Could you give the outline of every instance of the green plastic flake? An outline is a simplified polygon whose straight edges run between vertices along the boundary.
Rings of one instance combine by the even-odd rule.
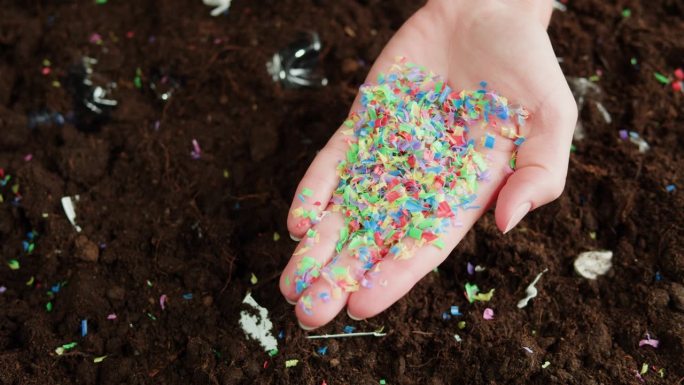
[[[278,349],[273,349],[268,352],[268,354],[271,358],[272,357],[276,356],[278,353]]]
[[[142,87],[142,70],[138,67],[136,70],[136,74],[133,81],[136,88],[141,89]]]
[[[313,195],[313,191],[309,188],[306,188],[306,187],[302,189],[302,195],[306,197],[311,197]]]
[[[53,310],[53,306],[52,302],[48,302],[45,307],[47,312],[51,312]]]
[[[439,249],[444,249],[445,245],[443,240],[442,239],[438,239],[434,241],[433,240],[432,245],[433,245]]]
[[[20,269],[20,265],[19,261],[15,259],[12,259],[7,262],[8,267],[12,270],[16,270]]]
[[[408,233],[409,237],[413,238],[418,240],[421,239],[422,235],[423,232],[420,229],[416,228],[410,228]]]
[[[304,256],[298,266],[301,269],[311,269],[316,264],[316,260],[313,258],[309,256]]]
[[[670,79],[666,76],[658,72],[654,72],[654,76],[659,83],[666,85],[670,83]]]
[[[627,8],[624,8],[621,13],[621,14],[623,18],[627,18],[631,17],[632,11],[631,13],[631,9]]]
[[[474,296],[479,292],[479,288],[476,284],[466,283],[465,286],[466,297],[471,304],[475,301]]]
[[[55,349],[55,353],[56,351],[57,355],[61,355],[65,352],[72,349],[77,346],[77,343],[76,342],[72,342],[63,345]]]
[[[333,276],[340,277],[347,275],[348,270],[347,269],[347,268],[340,266],[336,266],[331,269]]]

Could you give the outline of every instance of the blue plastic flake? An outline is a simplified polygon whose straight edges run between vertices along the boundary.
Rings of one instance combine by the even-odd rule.
[[[345,326],[343,330],[345,334],[346,333],[353,333],[355,329],[355,327],[347,325],[348,326]]]
[[[87,319],[83,319],[81,322],[81,336],[84,337],[88,334],[88,324]]]
[[[187,300],[191,300],[193,298],[193,294],[191,293],[186,293],[182,295],[183,299]]]
[[[462,314],[461,312],[460,314],[459,307],[457,306],[451,306],[450,311],[451,315],[456,316],[461,316]]]
[[[488,133],[487,133],[484,140],[484,146],[489,149],[493,149],[495,142],[495,137],[492,135]]]
[[[278,339],[283,339],[285,334],[284,331],[285,330],[280,330],[278,334]]]
[[[442,312],[442,317],[444,320],[448,320],[451,319],[451,315],[449,313],[445,312],[443,314]]]
[[[676,186],[673,184],[671,184],[666,186],[666,191],[670,193],[675,191],[676,190]]]
[[[322,355],[326,355],[328,348],[327,346],[323,346],[318,349],[317,350],[318,354]]]
[[[524,143],[525,139],[524,137],[518,137],[514,142],[515,145],[518,146],[522,145]]]
[[[660,272],[658,270],[655,274],[655,281],[658,282],[662,280],[662,276]]]

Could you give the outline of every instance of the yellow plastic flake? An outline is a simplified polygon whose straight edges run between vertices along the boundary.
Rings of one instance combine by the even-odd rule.
[[[287,360],[285,363],[285,367],[288,368],[294,367],[298,365],[299,361],[298,359],[290,359],[292,360]]]
[[[103,356],[97,357],[96,356],[93,360],[94,363],[100,363],[106,359],[107,355]]]
[[[256,285],[258,283],[258,279],[254,273],[252,273],[251,276],[250,281],[252,285]]]
[[[542,365],[541,367],[544,369],[548,367],[548,365],[549,367],[551,363],[549,361],[545,361]]]
[[[276,242],[280,240],[280,238],[281,238],[279,233],[278,232],[274,232],[273,237],[273,241]]]
[[[486,302],[490,301],[493,296],[495,289],[491,289],[488,293],[478,293],[476,294],[472,297],[474,301],[481,301]]]

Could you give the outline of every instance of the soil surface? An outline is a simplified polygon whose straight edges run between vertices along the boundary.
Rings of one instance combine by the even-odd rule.
[[[347,324],[368,332],[383,327],[387,336],[309,341],[277,289],[277,278],[294,248],[285,228],[285,218],[296,184],[315,154],[343,119],[371,63],[395,30],[420,4],[411,1],[235,0],[228,14],[213,18],[200,0],[78,1],[2,1],[0,20],[0,189],[0,258],[0,384],[380,384],[605,384],[680,384],[684,375],[684,249],[683,243],[684,95],[657,81],[654,71],[674,79],[673,70],[684,65],[684,3],[674,0],[635,1],[569,0],[566,12],[555,11],[549,31],[566,76],[593,78],[604,93],[599,100],[613,119],[607,124],[592,98],[581,112],[585,138],[574,142],[566,190],[558,201],[535,211],[506,237],[497,230],[491,213],[483,217],[439,270],[426,277],[406,297],[378,317],[357,323],[341,315],[320,333],[340,333]],[[330,83],[322,88],[285,89],[272,81],[264,63],[306,29],[318,31],[323,42],[322,67]],[[269,310],[280,352],[271,357],[237,326],[246,292]],[[118,103],[108,119],[86,114],[73,73],[84,56],[94,58],[92,81],[104,89],[115,82],[111,95]],[[594,281],[575,274],[572,262],[581,251],[613,250],[613,269]],[[466,281],[497,290],[491,302],[468,304],[462,293]],[[549,269],[537,285],[540,294],[524,310],[515,307],[531,280],[543,269]],[[643,154],[631,141],[620,139],[619,130],[636,131],[652,148]],[[60,202],[63,196],[73,197],[79,234],[67,220]],[[457,304],[464,315],[445,320],[441,315]],[[202,146],[200,160],[191,157],[193,138]],[[487,322],[482,316],[485,306],[495,309],[495,319]],[[647,334],[661,345],[638,347]],[[470,276],[466,262],[487,268]],[[163,88],[173,91],[165,103],[158,97]],[[89,333],[82,337],[81,322],[86,319]],[[298,365],[286,369],[286,360],[299,359]],[[168,298],[162,311],[160,296]]]

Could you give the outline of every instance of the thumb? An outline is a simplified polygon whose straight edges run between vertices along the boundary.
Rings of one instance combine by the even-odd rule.
[[[519,148],[516,161],[516,170],[511,174],[498,194],[495,216],[497,225],[500,230],[506,233],[519,223],[528,212],[554,200],[560,196],[564,188],[568,165],[572,135],[577,117],[577,108],[571,95],[570,103],[568,100],[553,112],[537,117],[533,117],[529,123],[532,127],[530,136]]]

